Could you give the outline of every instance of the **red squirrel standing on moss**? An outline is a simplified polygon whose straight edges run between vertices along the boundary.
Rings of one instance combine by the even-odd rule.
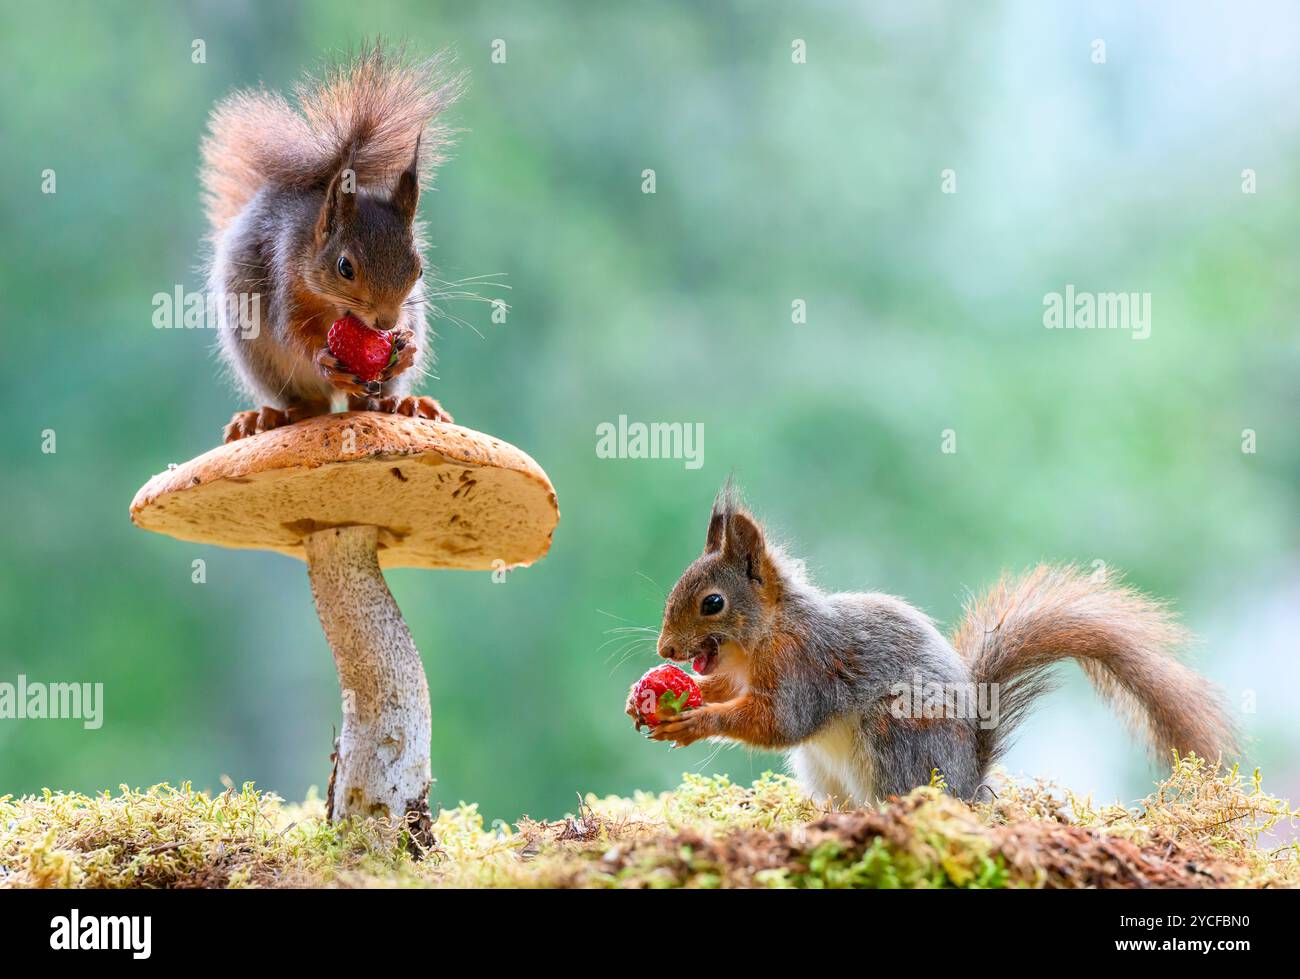
[[[1034,700],[1052,685],[1051,669],[1064,658],[1077,660],[1099,692],[1141,730],[1154,752],[1189,751],[1212,761],[1235,750],[1232,726],[1216,688],[1173,656],[1187,636],[1164,606],[1118,581],[1108,570],[1089,575],[1072,566],[1039,566],[1021,578],[1004,578],[988,595],[967,605],[964,619],[949,640],[924,613],[899,598],[879,593],[825,593],[809,582],[802,565],[769,542],[758,521],[738,503],[728,484],[713,506],[703,554],[683,573],[667,600],[657,652],[669,660],[694,662],[704,703],[652,728],[647,737],[684,746],[711,736],[788,752],[792,771],[811,797],[864,806],[930,782],[937,771],[954,794],[972,799]],[[976,686],[995,691],[993,718],[951,707],[976,703],[967,692]],[[934,700],[903,696],[918,687],[941,692]],[[631,696],[626,707],[640,729],[638,708]]]
[[[447,77],[437,60],[414,64],[375,45],[356,59],[296,85],[296,107],[280,95],[259,89],[237,92],[215,106],[201,147],[204,202],[211,227],[210,296],[225,297],[219,304],[220,347],[225,361],[259,408],[238,412],[224,430],[228,442],[338,407],[393,412],[451,422],[435,399],[410,395],[410,382],[430,361],[422,255],[427,246],[417,214],[421,185],[441,160],[449,132],[436,120],[458,93],[458,79]],[[328,352],[327,334],[333,322],[349,314],[375,330],[392,332],[396,357],[376,380],[364,382]],[[257,304],[232,304],[228,297],[257,296]]]

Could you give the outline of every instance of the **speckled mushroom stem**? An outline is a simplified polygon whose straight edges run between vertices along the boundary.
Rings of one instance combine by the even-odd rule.
[[[413,842],[425,849],[432,845],[431,817],[427,799],[431,781],[430,756],[431,727],[428,688],[423,666],[411,635],[383,577],[377,558],[378,528],[374,526],[346,526],[319,531],[306,537],[305,544],[311,588],[322,627],[332,648],[343,696],[343,725],[335,747],[335,766],[330,782],[328,807],[331,820],[370,815],[406,820]]]

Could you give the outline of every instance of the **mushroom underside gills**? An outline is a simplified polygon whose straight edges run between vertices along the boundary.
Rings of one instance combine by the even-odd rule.
[[[330,820],[375,816],[406,822],[413,842],[425,850],[433,844],[428,796],[431,780],[430,755],[431,726],[429,697],[425,672],[413,639],[385,582],[377,560],[378,527],[359,525],[329,528],[307,536],[305,545],[311,589],[322,627],[333,652],[342,692],[343,722],[336,746],[327,805]]]

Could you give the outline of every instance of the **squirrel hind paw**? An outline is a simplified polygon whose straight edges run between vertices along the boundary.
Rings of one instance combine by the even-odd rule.
[[[396,408],[397,413],[444,423],[453,423],[453,418],[441,405],[437,400],[427,396],[412,397],[408,396],[400,401]]]
[[[390,396],[374,399],[366,399],[364,404],[358,403],[354,410],[369,410],[452,424],[453,418],[436,400],[427,396]]]
[[[267,406],[261,408],[236,412],[223,430],[223,442],[228,443],[290,424],[314,413],[305,406],[283,409]]]
[[[259,412],[254,410],[236,412],[223,430],[223,443],[230,443],[250,436],[256,433]]]

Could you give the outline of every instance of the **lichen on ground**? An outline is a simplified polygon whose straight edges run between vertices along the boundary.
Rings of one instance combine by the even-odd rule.
[[[435,820],[436,850],[413,860],[401,831],[379,821],[330,826],[319,798],[295,806],[249,785],[214,795],[165,785],[93,796],[56,792],[0,800],[0,887],[789,887],[816,888],[963,887],[1300,887],[1300,843],[1267,849],[1260,835],[1300,817],[1288,803],[1263,792],[1259,775],[1214,768],[1193,756],[1179,759],[1151,795],[1135,806],[1103,806],[1047,783],[1023,784],[1001,779],[989,801],[971,805],[948,796],[940,779],[876,810],[838,811],[812,805],[785,776],[766,774],[746,788],[720,776],[690,775],[671,793],[581,799],[576,812],[560,820],[487,824],[473,803],[442,811]]]

